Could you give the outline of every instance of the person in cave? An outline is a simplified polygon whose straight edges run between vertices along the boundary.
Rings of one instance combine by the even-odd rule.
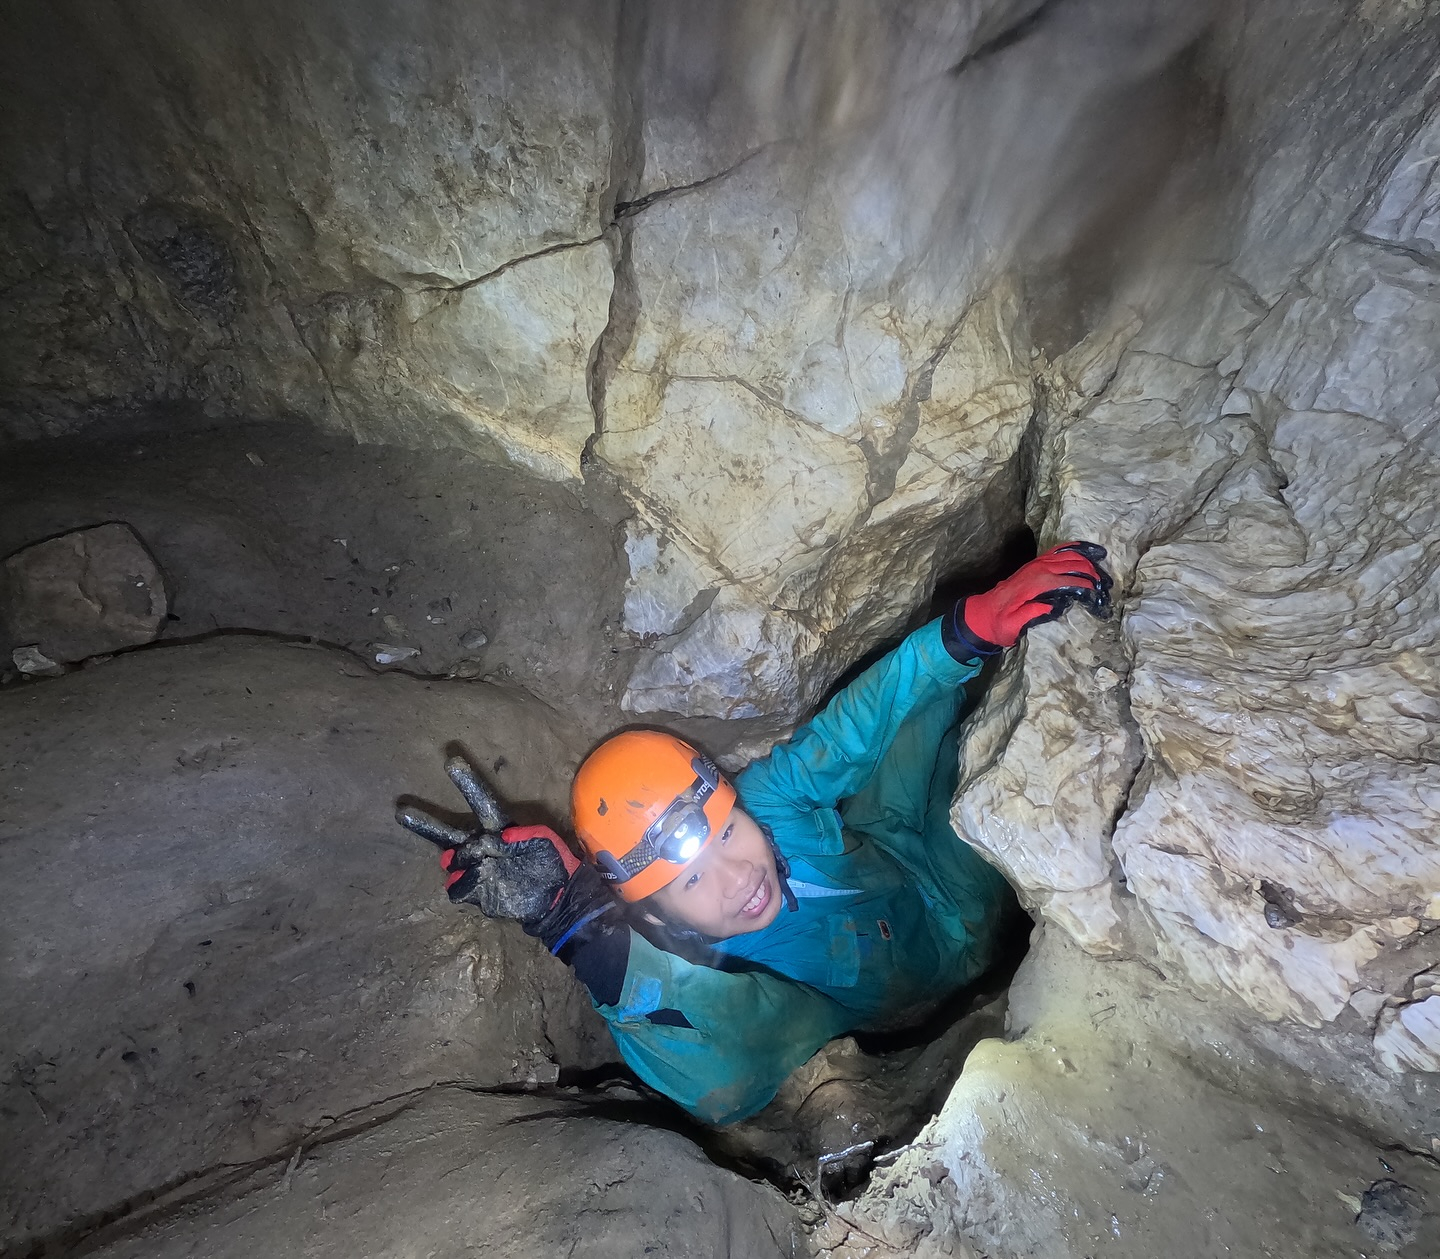
[[[605,739],[583,763],[572,785],[573,824],[587,859],[582,863],[548,827],[508,827],[496,799],[462,758],[451,758],[446,769],[476,816],[477,829],[461,832],[408,805],[396,814],[402,825],[441,846],[449,899],[496,918],[513,918],[574,970],[608,1024],[622,1057],[641,1079],[705,1122],[722,1124],[750,1116],[770,1101],[787,1075],[838,1034],[910,1025],[985,971],[1012,894],[1001,875],[955,834],[948,817],[959,768],[958,731],[963,685],[1032,626],[1061,617],[1073,603],[1108,617],[1110,582],[1100,545],[1075,541],[1047,551],[983,594],[963,598],[945,615],[916,631],[832,698],[818,715],[730,780],[700,750],[661,730],[627,730]]]

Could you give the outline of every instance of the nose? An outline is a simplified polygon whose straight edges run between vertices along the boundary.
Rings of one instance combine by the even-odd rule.
[[[717,871],[720,887],[726,899],[731,899],[743,892],[753,878],[752,862],[744,858],[736,859],[727,854],[722,860]]]

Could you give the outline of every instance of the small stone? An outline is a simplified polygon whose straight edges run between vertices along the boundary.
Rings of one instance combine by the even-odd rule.
[[[481,662],[471,659],[461,659],[449,670],[447,677],[465,680],[470,680],[483,676],[484,667]]]
[[[52,662],[67,663],[155,640],[168,614],[168,600],[161,571],[137,534],[126,524],[116,522],[74,531],[31,545],[7,557],[0,572],[5,597],[0,601],[11,643],[32,645]]]
[[[21,673],[32,676],[62,676],[65,671],[63,666],[48,658],[34,644],[15,648],[12,653],[12,659],[16,667]]]
[[[464,650],[471,651],[479,650],[488,644],[488,637],[485,632],[477,628],[472,628],[467,630],[459,636],[459,644]]]
[[[246,452],[246,458],[253,466],[260,467],[264,467],[264,462],[260,455],[254,452]]]
[[[526,1081],[527,1085],[551,1086],[557,1083],[560,1076],[560,1070],[557,1064],[549,1061],[543,1061],[536,1064],[531,1070]]]
[[[1296,920],[1289,915],[1281,906],[1275,903],[1267,903],[1265,907],[1265,918],[1268,926],[1275,929],[1284,929],[1295,925]]]
[[[1363,988],[1352,993],[1349,999],[1349,1003],[1357,1012],[1360,1016],[1372,1023],[1386,1004],[1386,994]]]
[[[381,618],[383,627],[388,634],[397,639],[402,639],[407,636],[408,632],[404,624],[395,616],[387,614]]]
[[[395,664],[418,656],[421,652],[418,648],[407,646],[401,646],[383,643],[374,643],[372,647],[376,663],[383,665]]]

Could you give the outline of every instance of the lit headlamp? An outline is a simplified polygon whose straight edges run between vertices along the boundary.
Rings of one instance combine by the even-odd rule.
[[[718,768],[705,757],[697,755],[690,763],[697,776],[692,784],[678,795],[646,830],[638,843],[620,858],[605,850],[597,854],[596,863],[603,877],[615,883],[624,883],[659,859],[681,866],[696,857],[710,838],[711,826],[703,807],[715,792],[721,780]]]

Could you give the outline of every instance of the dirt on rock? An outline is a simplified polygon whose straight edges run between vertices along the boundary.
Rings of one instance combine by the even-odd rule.
[[[613,1045],[578,984],[517,927],[457,911],[444,899],[433,849],[393,822],[394,800],[408,792],[451,810],[461,804],[441,769],[447,744],[463,746],[526,821],[561,817],[566,784],[581,750],[553,711],[521,690],[375,674],[345,652],[231,635],[201,643],[142,649],[49,681],[14,684],[0,695],[0,1056],[10,1068],[0,1087],[0,1248],[74,1235],[154,1194],[215,1170],[275,1158],[349,1113],[441,1081],[514,1089],[555,1084],[560,1072],[614,1061]]]
[[[156,412],[135,421],[126,435],[40,441],[7,448],[0,473],[0,556],[72,529],[123,520],[138,533],[163,569],[171,601],[163,642],[234,628],[309,638],[353,649],[373,664],[380,645],[400,648],[406,672],[479,678],[516,685],[602,722],[629,670],[630,641],[616,630],[626,567],[618,521],[625,509],[600,486],[582,491],[541,481],[458,451],[398,451],[283,423],[216,426],[200,417]]]

